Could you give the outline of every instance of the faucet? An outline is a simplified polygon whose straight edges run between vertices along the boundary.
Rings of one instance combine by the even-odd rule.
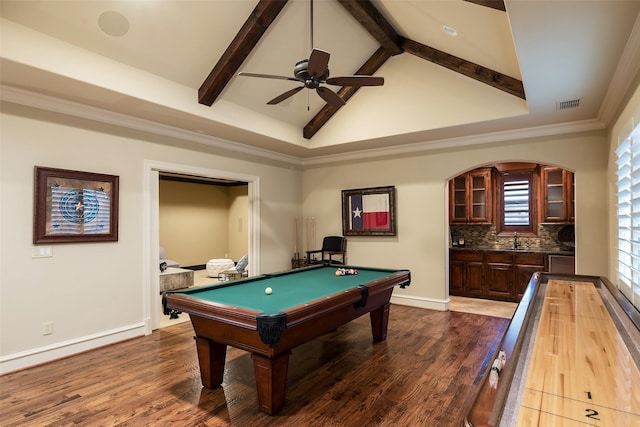
[[[522,243],[518,242],[518,237],[517,232],[514,232],[513,249],[516,250],[522,245],[520,244]]]

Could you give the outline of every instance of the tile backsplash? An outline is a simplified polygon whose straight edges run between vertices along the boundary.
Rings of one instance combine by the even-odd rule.
[[[455,247],[454,242],[458,242],[463,239],[465,248],[498,250],[503,249],[513,249],[513,233],[501,236],[496,234],[496,224],[475,224],[465,225],[450,224],[450,246]],[[521,244],[520,249],[526,250],[527,249],[535,250],[556,251],[560,250],[565,251],[574,249],[562,244],[558,238],[558,233],[566,224],[552,224],[546,223],[538,225],[538,232],[536,237],[518,236],[518,242]]]

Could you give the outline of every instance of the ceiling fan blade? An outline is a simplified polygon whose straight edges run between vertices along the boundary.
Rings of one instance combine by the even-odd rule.
[[[377,77],[362,75],[351,75],[353,76],[336,77],[327,79],[326,82],[328,84],[340,86],[380,86],[384,85],[384,77]]]
[[[278,96],[271,100],[266,104],[270,105],[275,105],[294,95],[304,88],[304,86],[300,86],[302,87],[297,87],[286,92]]]
[[[298,82],[299,80],[293,77],[279,76],[278,75],[262,74],[243,72],[241,72],[237,75],[242,76],[254,77],[263,78],[276,79],[283,80],[287,80],[294,81]]]
[[[345,105],[345,101],[341,97],[331,90],[323,87],[318,87],[316,90],[320,97],[324,100],[329,104],[335,107],[339,108],[344,105]]]
[[[330,53],[319,49],[314,48],[311,53],[308,62],[307,70],[309,75],[319,77],[324,75],[328,69],[328,64],[330,56]]]

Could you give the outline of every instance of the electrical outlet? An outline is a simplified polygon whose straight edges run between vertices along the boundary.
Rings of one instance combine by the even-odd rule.
[[[44,322],[43,325],[43,335],[49,335],[53,334],[53,322]]]

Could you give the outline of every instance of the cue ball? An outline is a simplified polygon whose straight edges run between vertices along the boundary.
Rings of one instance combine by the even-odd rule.
[[[267,287],[265,290],[265,294],[269,295],[272,294],[272,289],[271,287]]]

